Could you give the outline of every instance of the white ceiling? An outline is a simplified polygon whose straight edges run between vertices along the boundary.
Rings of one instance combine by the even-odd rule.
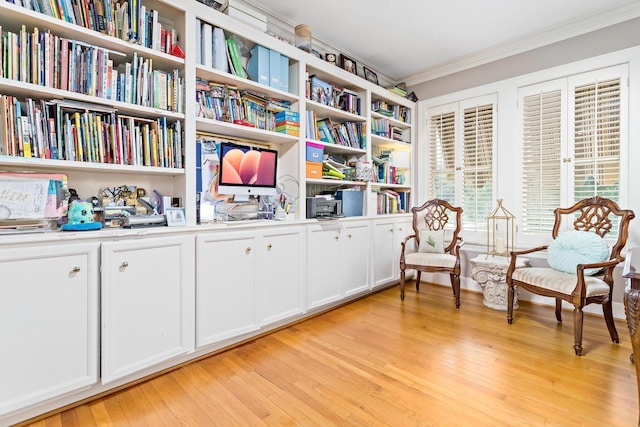
[[[321,1],[289,0],[244,0],[269,15],[277,15],[284,23],[293,26],[304,23],[310,25],[314,38],[336,47],[341,52],[385,75],[391,80],[400,81],[421,76],[420,80],[476,65],[541,46],[640,16],[640,0],[444,0],[325,0]]]

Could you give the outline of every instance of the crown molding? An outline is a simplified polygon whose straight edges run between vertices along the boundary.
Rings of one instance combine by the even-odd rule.
[[[551,27],[541,33],[523,37],[517,40],[513,41],[457,58],[424,71],[405,78],[405,83],[409,86],[417,85],[441,77],[499,60],[528,51],[601,29],[611,26],[636,18],[640,16],[640,2],[634,0],[633,2],[614,9],[604,11],[596,15]]]
[[[332,42],[318,36],[314,34],[312,28],[312,48],[317,51],[323,54],[329,52],[338,54],[342,53],[355,60],[358,65],[359,71],[359,75],[363,76],[361,67],[365,66],[375,72],[376,72],[380,86],[385,87],[398,83],[388,75],[365,62],[361,57],[354,53],[341,48]],[[238,0],[254,9],[267,16],[267,25],[268,31],[293,45],[294,43],[294,27],[300,23],[291,22],[277,15],[273,15],[271,11],[249,0]]]

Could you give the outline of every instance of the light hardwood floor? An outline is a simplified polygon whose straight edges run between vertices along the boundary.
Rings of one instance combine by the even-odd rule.
[[[33,426],[257,426],[261,425],[314,426],[346,425],[375,426],[636,426],[638,421],[638,395],[634,368],[630,361],[631,347],[627,322],[616,321],[621,343],[611,344],[603,318],[585,315],[583,357],[574,356],[571,311],[564,312],[564,325],[556,324],[552,308],[521,302],[512,326],[507,324],[505,313],[482,306],[482,294],[463,290],[461,310],[455,310],[451,287],[422,285],[418,294],[410,282],[404,303],[400,301],[398,286],[387,290],[129,388],[125,390],[39,421]]]

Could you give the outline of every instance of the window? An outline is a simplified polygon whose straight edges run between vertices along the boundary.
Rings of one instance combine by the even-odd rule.
[[[621,133],[626,95],[626,67],[619,66],[557,80],[521,89],[520,93],[522,145],[522,232],[526,235],[549,235],[554,223],[553,209],[560,206],[567,207],[580,200],[596,195],[607,197],[620,202],[621,162]]]
[[[430,108],[427,120],[429,139],[429,170],[428,177],[430,197],[443,199],[457,206],[463,206],[463,226],[466,232],[486,231],[486,217],[491,214],[494,206],[493,183],[493,162],[495,146],[495,111],[496,107],[495,96],[488,96]]]
[[[448,113],[436,114],[430,117],[430,145],[429,156],[430,180],[429,184],[430,192],[433,198],[439,198],[447,201],[452,204],[456,204],[455,195],[455,112],[446,112]]]
[[[494,140],[493,135],[493,104],[487,104],[464,109],[463,154],[463,217],[466,228],[485,231],[487,227],[486,218],[492,213],[493,199],[492,190],[493,144]]]

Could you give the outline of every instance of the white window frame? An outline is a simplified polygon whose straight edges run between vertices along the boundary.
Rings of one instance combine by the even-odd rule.
[[[520,156],[518,164],[522,165],[523,151],[523,116],[524,98],[533,94],[561,90],[561,157],[560,180],[563,184],[560,190],[560,207],[567,207],[575,204],[574,193],[574,128],[575,112],[574,91],[577,86],[592,84],[598,81],[603,81],[620,78],[620,178],[618,203],[622,206],[627,206],[628,182],[628,138],[629,92],[628,87],[629,75],[628,64],[621,64],[595,70],[578,73],[561,78],[518,88],[518,136]],[[551,238],[551,232],[533,232],[525,233],[520,229],[517,234],[517,246],[526,247],[533,245],[550,243]],[[521,226],[524,213],[519,209],[519,226]],[[520,189],[524,184],[524,177],[520,175]],[[523,206],[521,197],[518,205]]]
[[[455,116],[455,194],[453,204],[464,208],[464,162],[463,158],[464,138],[464,111],[469,108],[486,105],[492,105],[492,160],[491,170],[492,178],[492,205],[487,214],[490,214],[495,205],[496,195],[496,180],[497,176],[496,161],[497,156],[498,100],[497,93],[478,96],[440,105],[429,107],[426,113],[426,142],[427,146],[425,150],[428,159],[430,155],[431,121],[432,117],[453,112]],[[472,223],[465,220],[465,215],[463,212],[463,232],[466,239],[480,243],[486,241],[486,218]],[[429,182],[427,189],[427,199],[433,198],[430,184],[431,180],[431,164],[427,159],[427,182]]]

